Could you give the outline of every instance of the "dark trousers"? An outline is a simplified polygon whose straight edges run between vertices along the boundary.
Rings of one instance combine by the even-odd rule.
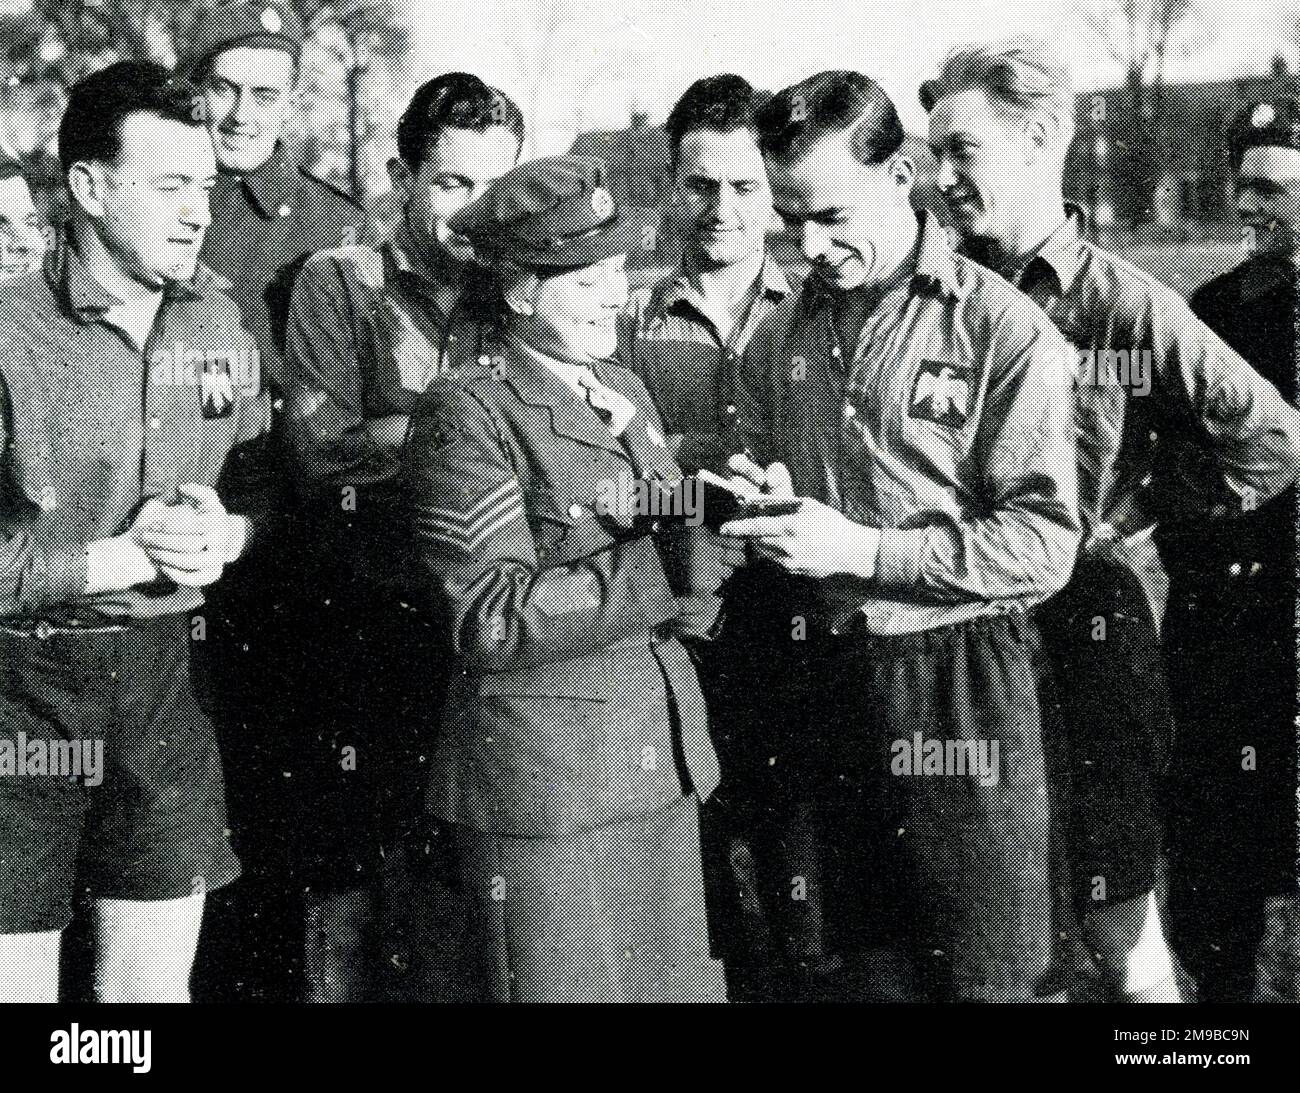
[[[282,576],[264,566],[262,556],[252,556],[231,569],[212,590],[198,615],[206,632],[194,653],[195,689],[214,723],[226,773],[229,821],[233,843],[245,867],[240,881],[209,898],[195,965],[193,994],[200,1001],[295,1001],[301,996],[303,895],[292,866],[293,848],[302,835],[289,802],[302,759],[294,731],[295,683],[305,661],[303,631],[294,623],[295,603]]]
[[[807,723],[808,691],[807,662],[787,627],[736,627],[718,644],[697,646],[694,652],[721,769],[721,784],[701,810],[702,843],[712,946],[727,968],[729,997],[737,1001],[816,1000],[825,960],[822,933],[822,885],[813,805],[805,772],[801,728]]]
[[[1265,929],[1265,906],[1270,896],[1294,893],[1296,885],[1296,656],[1294,621],[1295,586],[1290,582],[1244,571],[1233,575],[1227,564],[1210,570],[1170,564],[1172,580],[1165,635],[1177,727],[1174,753],[1169,906],[1173,948],[1197,983],[1202,1001],[1249,1000],[1253,991],[1256,953]]]
[[[196,997],[213,1000],[297,1001],[303,990],[304,921],[307,893],[318,897],[360,888],[374,888],[376,906],[383,877],[405,859],[406,842],[417,839],[423,776],[431,746],[428,736],[440,703],[444,659],[434,651],[430,632],[417,618],[377,598],[365,603],[338,593],[312,601],[288,588],[279,593],[279,610],[258,627],[247,612],[247,594],[216,602],[219,637],[206,668],[227,772],[230,825],[244,868],[243,879],[213,899],[196,966]]]
[[[1143,896],[1155,887],[1164,826],[1164,780],[1172,732],[1168,684],[1156,625],[1140,581],[1126,566],[1099,559],[1081,556],[1068,587],[1040,607],[1037,616],[1050,669],[1054,707],[1045,719],[1045,744],[1062,822],[1059,867],[1078,912]]]
[[[854,1000],[893,999],[1031,1001],[1051,954],[1050,818],[1039,709],[1039,639],[1033,621],[1018,613],[893,638],[856,634],[820,639],[808,649],[819,704],[804,733],[804,748],[816,760],[811,779],[821,842],[827,943],[846,958],[842,996]]]

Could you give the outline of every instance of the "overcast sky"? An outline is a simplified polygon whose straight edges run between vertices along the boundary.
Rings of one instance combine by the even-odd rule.
[[[819,69],[850,66],[875,77],[892,94],[911,129],[922,125],[915,89],[955,43],[1019,32],[1039,32],[1068,43],[1081,89],[1116,83],[1120,72],[1076,16],[1078,0],[881,0],[852,3],[804,0],[620,0],[614,5],[585,0],[408,0],[415,30],[417,78],[423,79],[455,67],[471,71],[523,99],[528,88],[511,42],[533,43],[538,10],[561,3],[565,13],[551,54],[542,114],[555,133],[545,143],[564,143],[577,123],[587,127],[625,124],[630,108],[640,105],[658,121],[689,81],[710,73],[734,70],[764,88],[781,87]],[[1297,48],[1281,36],[1286,6],[1300,0],[1257,0],[1246,6],[1227,0],[1203,0],[1197,50],[1170,66],[1176,78],[1201,79],[1266,71],[1273,55],[1280,52],[1294,62]]]

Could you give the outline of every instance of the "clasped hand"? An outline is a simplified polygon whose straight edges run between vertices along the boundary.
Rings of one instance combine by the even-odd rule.
[[[130,535],[159,573],[181,586],[204,587],[219,579],[227,563],[234,560],[242,546],[242,536],[238,535],[231,524],[239,518],[229,515],[214,489],[204,485],[186,484],[177,487],[178,503],[167,503],[158,498],[151,499],[142,507],[133,524]]]

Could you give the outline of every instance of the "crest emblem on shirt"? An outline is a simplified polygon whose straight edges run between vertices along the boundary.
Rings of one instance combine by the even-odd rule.
[[[206,357],[201,366],[199,390],[202,415],[205,419],[214,419],[227,417],[232,414],[234,406],[234,387],[231,371],[231,363],[228,357],[218,357],[214,355]]]
[[[942,362],[923,361],[911,391],[908,412],[910,417],[954,428],[964,425],[970,413],[971,389],[970,369]]]

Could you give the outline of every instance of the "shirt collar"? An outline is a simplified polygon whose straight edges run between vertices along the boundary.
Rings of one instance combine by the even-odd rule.
[[[986,249],[975,243],[963,249],[975,260],[1004,274],[1010,272],[1009,279],[1019,286],[1026,284],[1031,273],[1045,273],[1055,278],[1057,290],[1063,294],[1069,290],[1079,273],[1085,259],[1083,229],[1086,219],[1084,211],[1077,204],[1065,203],[1065,219],[1061,226],[1046,239],[1018,272],[1000,270],[998,263],[992,260]]]
[[[919,215],[920,225],[920,235],[915,272],[912,279],[914,286],[919,282],[937,288],[943,293],[956,297],[964,296],[964,290],[957,269],[955,255],[946,232],[932,212],[924,211]]]
[[[266,218],[280,217],[284,208],[292,209],[292,201],[297,189],[296,170],[286,162],[283,145],[277,144],[275,150],[269,159],[254,171],[242,176],[243,186],[253,202]]]
[[[519,339],[515,339],[511,345],[520,355],[537,364],[545,367],[573,391],[578,398],[585,401],[586,397],[579,377],[585,373],[595,375],[590,368],[570,362],[561,360],[541,352]]]
[[[44,269],[47,282],[61,293],[69,309],[80,321],[89,322],[99,319],[113,307],[121,305],[123,301],[103,286],[91,273],[82,257],[70,243],[71,229],[66,225],[61,231],[55,246],[51,248],[45,260]],[[167,282],[164,286],[163,297],[165,301],[200,299],[208,287],[223,282],[218,276],[200,264],[194,278],[187,282]]]
[[[404,214],[398,224],[380,248],[391,265],[393,275],[406,283],[441,314],[445,311],[446,300],[450,296],[459,301],[459,309],[477,321],[485,321],[491,311],[494,282],[490,271],[473,264],[467,266],[458,282],[445,281],[431,268]]]
[[[700,311],[700,297],[686,272],[682,271],[666,283],[662,291],[657,310],[663,313],[678,303],[685,303]],[[779,300],[788,295],[791,290],[788,280],[780,265],[770,255],[765,253],[759,274],[763,294],[772,300]]]
[[[1286,255],[1262,254],[1249,259],[1241,268],[1240,297],[1243,302],[1253,301],[1281,287],[1294,286],[1300,278],[1300,272],[1293,261]]]
[[[908,281],[914,291],[919,288],[938,291],[959,299],[964,297],[967,291],[958,272],[955,253],[950,245],[947,233],[934,215],[929,210],[917,213],[919,225],[919,238],[916,249],[915,267]],[[804,306],[810,313],[833,303],[840,294],[835,288],[826,285],[813,274],[804,281]]]

